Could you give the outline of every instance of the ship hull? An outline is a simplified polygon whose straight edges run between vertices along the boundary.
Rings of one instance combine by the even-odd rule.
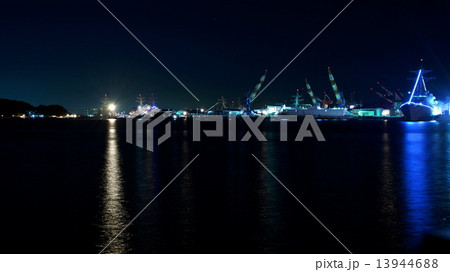
[[[432,108],[429,107],[424,105],[413,103],[406,103],[401,106],[401,110],[404,116],[407,121],[429,121],[433,119],[433,112]]]
[[[347,109],[336,108],[326,109],[308,108],[310,109],[286,109],[282,112],[279,114],[286,115],[295,115],[302,116],[311,115],[315,117],[316,118],[347,118],[351,116],[347,110]]]

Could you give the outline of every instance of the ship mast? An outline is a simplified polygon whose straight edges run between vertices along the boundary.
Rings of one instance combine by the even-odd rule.
[[[105,117],[108,113],[108,102],[109,100],[106,93],[105,93],[103,98],[102,101],[102,107],[100,111],[100,112],[102,116],[105,115]]]
[[[139,94],[137,98],[136,102],[138,102],[141,107],[143,107],[145,98],[140,94]]]
[[[296,95],[293,96],[294,100],[294,107],[297,108],[298,108],[300,103],[299,102],[299,89],[296,90]]]
[[[415,82],[413,89],[411,92],[411,95],[408,102],[411,103],[414,97],[419,98],[419,100],[428,96],[429,92],[426,86],[425,82],[429,80],[434,79],[433,77],[425,77],[425,75],[432,71],[430,70],[425,70],[423,67],[423,59],[419,60],[421,61],[420,69],[415,71],[409,71],[412,73],[416,73],[417,77],[413,78],[409,78],[410,80],[414,80]]]
[[[151,106],[154,107],[156,106],[156,100],[153,93],[151,95]]]
[[[222,95],[218,102],[220,105],[221,109],[227,109],[226,102],[226,100]]]
[[[417,73],[417,77],[415,79],[414,77],[415,83],[413,89],[411,92],[411,95],[408,101],[408,102],[412,102],[412,101],[414,97],[419,98],[423,98],[428,96],[429,92],[426,86],[425,82],[434,78],[430,77],[425,77],[424,75],[432,71],[430,70],[419,69],[418,71],[410,71],[413,73]]]
[[[292,95],[293,99],[294,105],[293,103],[294,108],[299,108],[300,106],[300,104],[304,103],[304,100],[300,93],[300,91],[298,88],[296,91],[296,95]]]
[[[108,105],[108,98],[106,93],[105,93],[103,98],[102,101],[102,107],[106,109]]]

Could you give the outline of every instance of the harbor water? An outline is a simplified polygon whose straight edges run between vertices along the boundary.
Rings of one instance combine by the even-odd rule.
[[[172,137],[151,152],[126,142],[125,120],[34,120],[0,119],[0,210],[2,218],[0,252],[5,253],[98,253],[198,154],[190,166],[177,178],[105,249],[104,253],[347,253],[345,249],[255,158],[259,159],[352,253],[407,253],[418,252],[424,236],[432,230],[450,228],[450,124],[435,122],[405,122],[393,120],[325,120],[317,122],[326,140],[322,142],[310,137],[299,142],[293,141],[298,130],[290,129],[287,142],[280,142],[279,123],[264,121],[261,130],[267,141],[258,142],[253,135],[248,142],[239,141],[243,135],[238,133],[237,142],[230,142],[226,138],[208,138],[202,133],[200,142],[193,142],[189,120],[172,120]]]

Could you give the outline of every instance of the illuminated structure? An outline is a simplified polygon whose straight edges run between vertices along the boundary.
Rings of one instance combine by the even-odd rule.
[[[293,102],[294,102],[293,104],[294,108],[299,108],[301,104],[300,102],[304,103],[303,102],[304,100],[301,96],[299,92],[299,89],[296,90],[296,95],[293,96]]]
[[[161,111],[155,104],[155,100],[152,93],[152,105],[144,104],[144,100],[145,98],[140,94],[139,94],[136,101],[139,104],[136,110],[131,111],[129,114],[131,116],[135,116],[146,115],[153,116],[160,111]]]
[[[380,82],[377,82],[377,84],[382,90],[386,92],[390,99],[395,101],[396,102],[401,101],[403,96],[400,92],[392,91],[391,91],[382,85],[381,84]]]
[[[253,101],[261,92],[261,87],[266,77],[267,73],[267,69],[266,69],[263,75],[260,79],[258,83],[253,90],[254,91],[249,92],[243,102],[245,108],[244,110],[247,115],[251,115],[252,114],[251,105]]]
[[[116,105],[115,104],[111,104],[108,106],[108,110],[112,113],[114,113],[116,109]]]
[[[226,103],[226,99],[222,96],[221,97],[218,101],[220,109],[227,109]]]
[[[320,105],[317,101],[315,97],[311,87],[307,79],[305,79],[306,86],[307,90],[307,92],[309,95],[312,101],[313,106],[315,105],[320,106]]]
[[[340,91],[339,91],[333,75],[332,75],[330,67],[328,67],[328,69],[329,79],[333,89],[336,99],[336,104],[340,107],[344,107],[345,105],[345,101],[343,93]]]
[[[142,107],[144,106],[144,102],[145,98],[140,94],[139,94],[136,101],[137,102],[140,104],[138,105]]]
[[[107,94],[105,93],[103,98],[102,101],[102,105],[99,111],[99,116],[103,118],[103,117],[108,116],[108,105],[109,100]]]
[[[411,94],[407,102],[403,103],[400,108],[404,115],[407,121],[425,121],[432,120],[434,115],[438,115],[440,111],[437,106],[437,102],[435,97],[428,90],[425,83],[430,78],[426,78],[423,76],[431,71],[421,69],[417,71],[412,71],[418,74],[417,75]]]
[[[342,93],[338,89],[333,76],[331,73],[330,68],[328,68],[329,78],[334,91],[338,102],[338,107],[333,108],[329,108],[329,104],[333,104],[333,100],[324,92],[324,98],[320,99],[319,97],[315,97],[311,87],[307,79],[305,80],[307,91],[311,99],[313,105],[308,107],[284,107],[279,114],[284,115],[296,115],[301,116],[312,115],[317,118],[348,118],[352,116],[345,107],[345,101]]]
[[[331,103],[332,105],[333,103],[333,102],[329,96],[324,92],[324,99],[316,98],[308,81],[305,78],[305,80],[307,91],[310,96],[314,107],[320,108],[321,107],[320,103],[322,103],[322,107],[323,109],[327,109]],[[317,102],[318,101],[320,102]]]
[[[387,95],[380,92],[372,88],[369,89],[376,94],[382,99],[386,101],[390,104],[394,104],[394,101],[389,97]]]
[[[346,108],[328,108],[328,105],[334,103],[325,92],[323,100],[317,97],[317,99],[323,104],[323,108],[316,105],[310,106],[308,108],[304,107],[293,108],[289,107],[284,107],[279,114],[282,115],[295,115],[302,116],[311,115],[317,118],[349,118],[350,115]]]
[[[324,92],[324,97],[323,99],[317,98],[322,104],[324,106],[321,108],[325,109],[329,108],[329,105],[332,104],[333,104],[333,102],[329,96],[328,96],[326,92]]]

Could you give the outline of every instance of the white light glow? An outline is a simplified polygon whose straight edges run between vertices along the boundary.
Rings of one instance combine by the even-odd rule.
[[[110,104],[108,107],[109,110],[113,112],[115,111],[116,107],[116,105],[114,104]]]

